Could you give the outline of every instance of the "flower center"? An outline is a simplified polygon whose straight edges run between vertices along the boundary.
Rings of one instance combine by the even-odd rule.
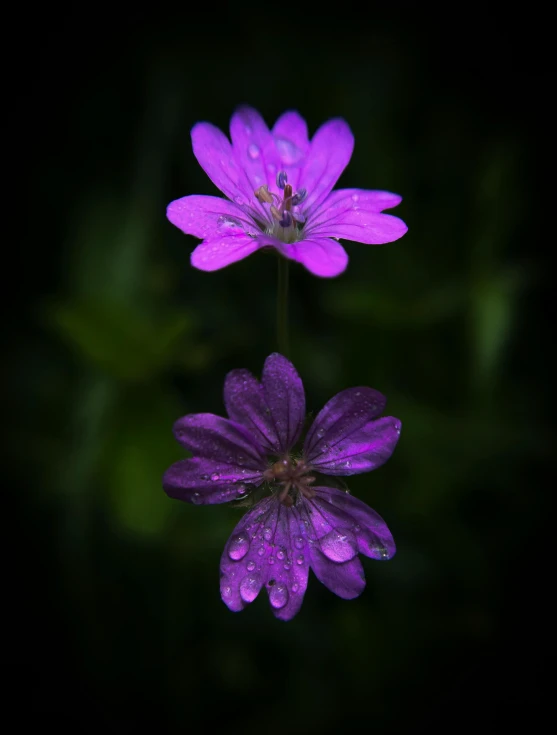
[[[281,487],[278,498],[287,508],[292,506],[298,493],[309,499],[315,497],[315,491],[309,486],[315,481],[315,477],[309,474],[311,468],[307,465],[303,459],[295,460],[288,456],[274,463],[264,474],[264,479]]]
[[[268,221],[266,225],[266,233],[286,243],[293,243],[301,238],[301,231],[305,222],[305,218],[299,209],[299,205],[306,198],[307,192],[302,188],[295,194],[291,185],[287,183],[287,175],[285,171],[278,171],[276,182],[278,187],[283,193],[282,197],[269,191],[268,185],[264,185],[255,190],[254,194],[260,203],[270,205],[268,212]]]

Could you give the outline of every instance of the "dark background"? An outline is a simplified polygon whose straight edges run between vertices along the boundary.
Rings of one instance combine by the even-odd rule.
[[[331,732],[356,726],[380,733],[492,728],[505,723],[533,727],[544,706],[548,644],[549,535],[553,434],[550,409],[555,366],[548,318],[553,277],[545,250],[555,235],[542,217],[539,185],[548,164],[548,114],[543,99],[551,82],[540,37],[521,18],[429,18],[416,9],[358,11],[342,5],[328,18],[323,7],[262,5],[129,14],[126,18],[85,8],[63,17],[33,15],[33,36],[19,46],[8,81],[15,132],[5,142],[7,156],[15,156],[19,205],[13,285],[7,268],[10,317],[6,327],[8,408],[16,409],[6,446],[18,472],[7,497],[16,501],[17,525],[10,599],[18,628],[4,631],[15,662],[9,669],[20,721],[54,725],[61,731],[137,732],[150,727],[170,733],[214,727],[247,733]],[[173,420],[190,411],[223,412],[221,390],[226,371],[244,366],[259,374],[265,357],[275,349],[275,259],[259,254],[212,275],[191,269],[188,257],[195,244],[164,219],[167,202],[190,193],[216,193],[192,154],[188,130],[203,119],[226,130],[234,108],[243,102],[258,108],[270,125],[285,109],[296,109],[307,119],[311,135],[328,117],[344,116],[356,136],[355,153],[339,185],[397,191],[405,198],[396,211],[411,228],[402,240],[379,248],[349,243],[350,267],[339,279],[319,280],[299,267],[291,268],[291,353],[314,411],[339,390],[363,383],[388,395],[390,413],[403,420],[402,438],[391,460],[377,472],[350,479],[350,490],[385,517],[397,541],[398,555],[386,565],[364,559],[368,585],[360,599],[348,602],[335,598],[312,577],[302,610],[289,624],[274,620],[264,595],[240,614],[233,614],[219,601],[218,564],[222,548],[240,514],[236,508],[184,506],[164,496],[160,475],[183,454],[170,433]]]

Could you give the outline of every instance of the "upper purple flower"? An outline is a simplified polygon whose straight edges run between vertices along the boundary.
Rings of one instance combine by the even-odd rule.
[[[336,118],[323,124],[309,142],[306,122],[294,111],[284,112],[270,132],[258,111],[244,106],[233,115],[230,126],[231,143],[219,129],[207,122],[197,123],[191,131],[194,155],[209,177],[230,201],[212,196],[192,195],[173,201],[167,208],[168,219],[185,233],[204,240],[193,252],[191,258],[192,266],[207,271],[218,270],[264,247],[275,247],[283,256],[301,263],[316,276],[331,277],[343,273],[349,257],[337,240],[341,238],[368,244],[381,244],[393,241],[405,234],[407,227],[400,218],[380,213],[399,204],[402,197],[388,192],[353,189],[332,190],[351,157],[354,145],[354,138],[346,122]]]
[[[348,493],[326,485],[320,475],[351,475],[372,470],[383,464],[392,453],[400,435],[401,421],[392,417],[379,417],[387,401],[378,391],[365,387],[346,389],[332,398],[315,418],[299,451],[295,450],[305,420],[305,398],[303,385],[293,365],[277,352],[266,358],[261,383],[247,370],[234,370],[226,376],[223,396],[229,419],[210,414],[190,414],[177,421],[173,430],[178,441],[194,455],[171,466],[164,475],[163,486],[169,496],[197,504],[214,504],[257,495],[266,487],[272,494],[257,501],[235,528],[221,557],[221,597],[230,610],[239,611],[255,599],[265,585],[275,616],[287,621],[301,609],[310,567],[321,582],[339,596],[348,600],[359,595],[366,585],[358,553],[380,560],[392,558],[396,548],[388,527],[378,514]]]

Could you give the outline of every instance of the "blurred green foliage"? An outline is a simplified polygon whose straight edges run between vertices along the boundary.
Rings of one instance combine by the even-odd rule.
[[[37,276],[29,328],[18,335],[14,389],[20,401],[21,427],[13,427],[13,446],[32,488],[24,504],[26,544],[40,550],[35,586],[50,633],[32,638],[37,661],[59,659],[61,668],[34,698],[34,706],[66,726],[82,715],[104,731],[133,732],[150,722],[162,733],[217,726],[246,733],[325,732],[362,725],[377,732],[424,731],[449,716],[474,722],[482,707],[503,707],[512,681],[510,662],[525,646],[519,639],[511,654],[506,642],[520,615],[512,609],[517,577],[528,595],[527,573],[521,566],[526,551],[537,546],[537,528],[548,506],[539,484],[553,441],[542,391],[546,376],[533,321],[532,296],[546,285],[531,244],[532,166],[528,121],[516,114],[505,80],[488,70],[481,82],[471,84],[455,53],[443,70],[432,35],[415,34],[410,19],[395,30],[384,18],[366,32],[339,34],[332,49],[324,40],[307,41],[296,64],[296,85],[284,82],[282,64],[268,63],[269,38],[248,33],[243,55],[222,26],[218,43],[209,44],[210,34],[186,38],[170,18],[105,40],[104,52],[71,49],[83,63],[83,87],[58,93],[67,134],[53,129],[56,162],[45,151],[33,174],[39,197],[38,219],[53,211],[47,250],[27,233]],[[313,131],[328,117],[343,116],[356,134],[355,154],[339,185],[394,190],[405,197],[397,212],[411,228],[403,240],[378,248],[348,243],[350,267],[339,280],[322,281],[297,268],[291,273],[291,349],[314,413],[331,395],[351,385],[371,385],[389,396],[389,412],[403,420],[402,439],[392,459],[375,474],[351,478],[350,489],[387,519],[400,549],[394,560],[386,565],[364,561],[369,586],[359,600],[345,603],[311,581],[300,616],[287,625],[275,621],[263,596],[238,616],[227,611],[218,597],[218,566],[221,550],[239,516],[237,509],[182,507],[161,492],[161,473],[184,455],[171,436],[172,421],[189,411],[223,412],[221,390],[226,371],[244,366],[258,373],[275,344],[275,259],[259,254],[214,275],[192,270],[188,258],[195,243],[165,221],[165,204],[188,193],[216,193],[192,155],[188,130],[201,118],[226,129],[233,108],[244,101],[258,107],[270,125],[285,108],[298,108]]]

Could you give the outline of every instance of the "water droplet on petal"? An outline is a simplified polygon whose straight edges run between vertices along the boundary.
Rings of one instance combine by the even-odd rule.
[[[231,588],[230,586],[226,586],[222,588],[222,595],[225,597],[229,597],[231,593]]]
[[[255,568],[255,562],[251,561],[249,561],[246,566],[247,566],[248,571],[253,571]]]
[[[296,593],[298,591],[299,587],[300,586],[296,583],[294,583],[291,588],[293,593]]]
[[[243,197],[239,196],[235,196],[234,198],[235,204],[236,202],[239,206],[240,205],[244,204],[244,200]]]
[[[253,160],[259,158],[260,154],[260,148],[255,143],[251,143],[248,147],[248,153],[249,157]]]
[[[192,496],[192,503],[195,504],[200,504],[201,502],[200,494],[196,492]]]
[[[210,480],[209,479],[209,475],[205,474],[202,474],[201,476],[201,480],[206,481]]]
[[[325,429],[323,428],[319,428],[316,433],[317,437],[322,438],[325,433]]]
[[[231,559],[237,561],[242,559],[247,553],[249,549],[249,542],[246,536],[242,534],[234,537],[230,540],[228,547],[228,554]]]
[[[246,494],[246,487],[243,485],[239,485],[237,489],[237,494],[241,496]]]
[[[298,162],[302,156],[302,152],[292,141],[285,139],[276,139],[276,146],[282,161],[286,165],[292,165]]]
[[[351,198],[355,202],[359,201],[359,195],[357,194],[353,194]],[[358,395],[360,394],[355,394]]]
[[[285,554],[283,550],[282,549],[277,552],[277,557],[279,560],[283,560],[285,558]]]
[[[356,541],[352,534],[348,531],[345,533],[334,529],[319,540],[320,542],[321,551],[331,560],[335,562],[344,562],[353,558],[357,552],[357,546]]]
[[[348,460],[344,463],[344,467],[346,468],[350,468],[352,466],[352,462],[349,460]]]
[[[284,569],[285,571],[289,571],[291,567],[291,564],[287,562],[287,563],[284,564]]]
[[[299,549],[303,548],[304,544],[302,537],[296,537],[294,543],[296,548]]]
[[[214,473],[211,475],[211,479],[214,483],[215,482],[219,480],[220,476],[218,473]]]
[[[269,564],[272,565],[275,563],[275,560],[273,556],[269,556],[268,561]]]
[[[272,535],[272,530],[269,528],[265,528],[264,532],[263,536],[264,535],[265,540],[269,541],[271,539]]]
[[[281,609],[288,603],[289,595],[285,585],[283,584],[278,584],[272,588],[269,595],[270,604],[276,609]]]
[[[305,555],[301,554],[296,557],[296,562],[298,565],[302,565],[304,561],[304,556]]]
[[[262,545],[258,550],[257,552],[260,557],[264,555],[265,553],[265,549]]]
[[[257,596],[261,587],[261,577],[257,574],[250,574],[243,578],[240,584],[240,594],[243,600],[248,603],[252,602]]]

